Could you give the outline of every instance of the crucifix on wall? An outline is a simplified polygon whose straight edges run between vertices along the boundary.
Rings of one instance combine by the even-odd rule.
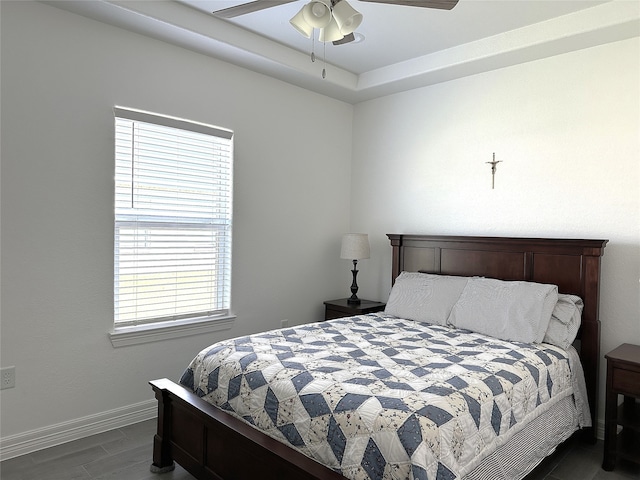
[[[494,189],[495,181],[495,176],[497,165],[497,163],[503,162],[501,161],[496,161],[495,158],[495,151],[493,154],[493,161],[489,162],[484,162],[491,165],[492,179],[492,189]]]

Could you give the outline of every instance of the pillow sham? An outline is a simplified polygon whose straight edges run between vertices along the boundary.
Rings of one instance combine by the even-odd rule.
[[[402,272],[396,279],[385,308],[385,313],[407,319],[439,325],[445,325],[453,307],[460,296],[469,278],[413,272]]]
[[[523,281],[505,281],[487,278],[474,277],[469,279],[457,302],[452,309],[448,322],[454,326],[506,340],[528,343],[538,343],[542,342],[549,323],[553,309],[558,299],[557,286]]]
[[[560,347],[566,349],[572,344],[576,337],[581,323],[581,317],[584,305],[582,299],[578,296],[566,294],[559,294],[557,302],[555,306],[546,332],[543,341]]]

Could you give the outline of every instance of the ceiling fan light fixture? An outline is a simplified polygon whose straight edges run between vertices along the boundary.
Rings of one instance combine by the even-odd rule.
[[[362,14],[354,9],[346,0],[341,0],[333,6],[333,16],[343,36],[354,32],[362,22],[363,18]]]
[[[304,13],[303,15],[304,6],[295,16],[290,19],[290,24],[300,33],[307,38],[310,38],[313,33],[313,27],[306,22],[304,18]]]
[[[332,18],[331,10],[328,5],[320,1],[312,1],[303,7],[302,11],[305,22],[313,28],[324,28],[329,24]]]
[[[335,18],[332,18],[329,24],[325,28],[320,29],[319,36],[319,42],[331,42],[339,40],[345,36],[341,32]]]

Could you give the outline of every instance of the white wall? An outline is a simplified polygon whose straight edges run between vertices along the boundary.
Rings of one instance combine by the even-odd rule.
[[[198,350],[222,338],[279,327],[282,319],[301,324],[323,318],[323,300],[336,297],[349,286],[348,267],[339,258],[340,235],[348,229],[352,119],[352,106],[216,60],[34,2],[1,2],[2,134],[1,213],[2,255],[1,366],[16,365],[16,388],[0,392],[2,437],[13,436],[114,410],[153,398],[148,381],[166,376],[176,380]],[[129,106],[217,125],[235,130],[234,256],[232,309],[237,316],[233,329],[224,332],[114,349],[107,335],[113,323],[113,105]],[[313,150],[319,133],[332,140]]]
[[[355,108],[352,183],[352,227],[369,232],[372,239],[372,256],[361,275],[361,293],[366,298],[386,300],[390,287],[390,249],[385,233],[415,233],[609,239],[602,261],[601,317],[603,354],[623,342],[640,343],[640,40],[636,38],[469,77],[359,104]],[[491,159],[494,151],[498,161],[495,190],[491,190]],[[604,393],[604,360],[601,371],[601,386]]]

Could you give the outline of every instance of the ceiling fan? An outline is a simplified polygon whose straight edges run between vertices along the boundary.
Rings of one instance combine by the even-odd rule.
[[[362,15],[350,6],[346,0],[310,0],[290,21],[293,27],[309,39],[312,35],[315,28],[320,30],[319,38],[320,42],[331,42],[335,45],[345,44],[355,40],[354,32],[362,20]],[[256,0],[212,12],[215,16],[227,19],[296,1],[297,0]],[[450,10],[456,6],[459,0],[360,0],[362,1],[427,8]]]

